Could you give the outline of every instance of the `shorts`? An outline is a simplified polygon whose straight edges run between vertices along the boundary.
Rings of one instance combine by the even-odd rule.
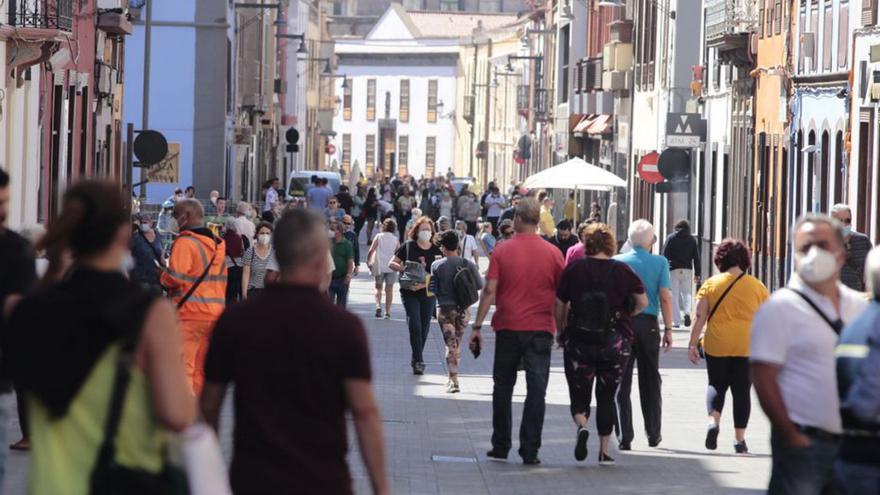
[[[391,286],[397,283],[398,277],[397,272],[390,272],[386,273],[382,273],[374,276],[375,284],[378,286],[382,285]]]

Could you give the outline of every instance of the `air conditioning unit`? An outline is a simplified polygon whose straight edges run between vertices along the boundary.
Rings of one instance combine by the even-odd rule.
[[[603,50],[603,66],[604,70],[621,71],[629,70],[633,64],[633,52],[631,43],[615,42],[611,42],[606,44]]]
[[[607,71],[603,73],[602,82],[602,89],[609,91],[618,91],[626,89],[626,72],[622,71]]]

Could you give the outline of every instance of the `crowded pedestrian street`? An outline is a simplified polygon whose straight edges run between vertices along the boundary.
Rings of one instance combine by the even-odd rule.
[[[559,350],[554,350],[547,400],[541,466],[524,468],[516,457],[506,462],[489,461],[485,456],[491,432],[492,357],[495,339],[487,333],[483,355],[477,359],[465,352],[460,371],[461,392],[452,396],[445,391],[444,343],[436,322],[432,325],[425,351],[426,373],[417,377],[408,372],[409,343],[403,309],[396,298],[391,320],[375,319],[372,280],[365,275],[353,279],[348,308],[362,319],[367,327],[374,374],[374,388],[381,410],[391,494],[571,494],[594,493],[638,494],[725,494],[740,495],[765,492],[770,470],[769,427],[764,415],[754,414],[749,426],[750,455],[735,455],[733,429],[722,427],[718,450],[710,453],[703,448],[705,370],[687,361],[687,329],[676,330],[673,349],[661,357],[664,403],[664,440],[660,448],[649,448],[642,432],[638,430],[642,418],[636,413],[636,438],[631,452],[617,456],[617,465],[610,468],[596,466],[592,454],[587,463],[577,463],[572,456],[573,427],[568,412],[568,398]],[[7,463],[6,494],[24,494],[29,454],[11,451]],[[356,494],[370,494],[370,484],[354,442],[349,455]],[[224,409],[221,443],[227,456],[231,453],[232,404],[228,400]],[[514,397],[514,418],[519,418],[526,388],[521,374]],[[16,421],[10,421],[8,438],[13,438],[19,429]],[[724,426],[732,425],[729,413],[725,412]],[[597,441],[590,441],[589,449],[595,452]]]

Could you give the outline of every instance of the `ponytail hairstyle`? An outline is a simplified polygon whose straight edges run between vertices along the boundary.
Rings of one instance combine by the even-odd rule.
[[[105,250],[113,241],[119,228],[130,221],[128,209],[119,186],[109,181],[97,180],[86,180],[74,184],[65,193],[60,214],[48,224],[47,232],[37,245],[37,250],[45,250],[50,263],[44,282],[48,285],[60,280],[66,270],[65,255],[69,255],[75,262]]]

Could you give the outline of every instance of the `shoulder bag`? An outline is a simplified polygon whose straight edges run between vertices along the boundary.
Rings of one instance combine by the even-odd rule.
[[[708,324],[711,319],[716,312],[723,301],[732,289],[747,273],[743,272],[732,282],[722,294],[711,310],[706,322],[706,328],[708,331]],[[705,354],[703,346],[703,339],[701,338],[698,344],[697,349],[700,357],[705,359]]]
[[[194,293],[204,280],[208,274],[213,264],[216,257],[216,248],[212,255],[203,272],[177,304],[176,306],[178,310],[182,308],[185,303],[191,298]]]
[[[839,319],[832,321],[804,292],[786,286],[786,289],[792,291],[798,295],[811,306],[814,311],[822,318],[835,333],[839,336],[845,325],[843,321]]]
[[[406,246],[406,260],[404,260],[404,270],[399,279],[401,289],[412,291],[414,286],[425,284],[427,274],[424,266],[419,262],[413,261],[409,261],[409,257],[410,247],[413,241],[407,241]]]

